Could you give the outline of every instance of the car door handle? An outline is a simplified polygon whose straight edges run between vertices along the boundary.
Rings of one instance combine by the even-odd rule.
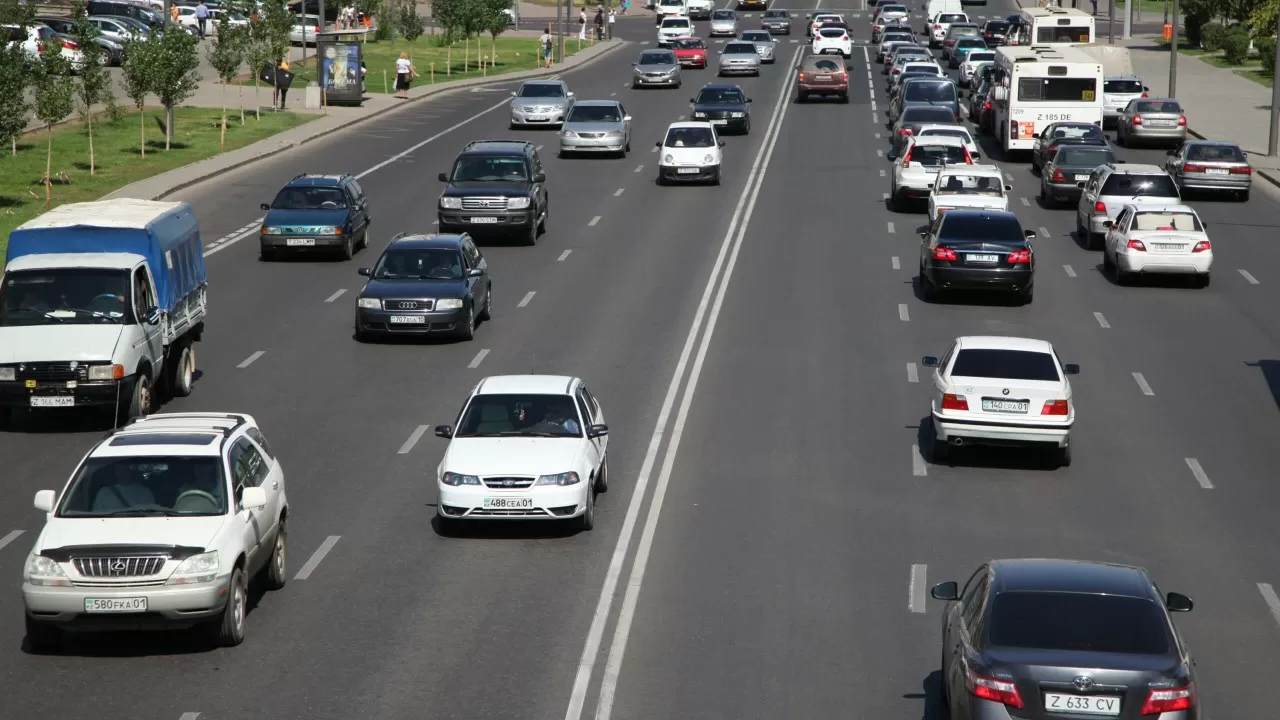
[[[278,490],[279,488],[279,482],[277,481],[273,481],[272,484],[272,489],[274,490]]]

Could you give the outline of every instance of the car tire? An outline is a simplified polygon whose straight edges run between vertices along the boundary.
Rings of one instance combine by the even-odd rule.
[[[1038,198],[1042,207],[1046,209],[1050,209],[1054,207],[1054,203],[1052,199],[1048,194],[1042,182],[1039,192]]]
[[[951,452],[951,446],[946,442],[939,439],[935,436],[932,441],[930,452],[930,459],[933,464],[946,465],[950,465],[952,457]]]
[[[145,417],[149,413],[153,403],[152,396],[152,390],[153,386],[150,377],[140,371],[131,386],[129,399],[126,405],[119,410],[118,426],[126,424],[135,418]]]
[[[357,247],[359,250],[367,249],[369,245],[368,230],[368,222],[362,232]]]
[[[1211,280],[1211,273],[1203,273],[1195,276],[1193,282],[1194,287],[1201,289],[1209,287]]]
[[[1123,132],[1122,126],[1117,126],[1116,136],[1116,140],[1115,142],[1117,146],[1124,147],[1127,142]]]
[[[721,183],[721,176],[720,169],[718,167],[709,183],[714,186],[719,186]]]
[[[354,329],[354,338],[358,343],[365,344],[372,342],[373,336],[368,332],[360,329],[358,325]]]
[[[220,617],[204,626],[210,643],[219,647],[232,647],[240,645],[244,641],[248,599],[248,592],[243,570],[237,567],[233,570],[229,584],[227,602]]]
[[[191,394],[196,366],[194,346],[189,342],[183,341],[171,350],[173,360],[166,371],[166,389],[171,397],[186,397]]]
[[[920,289],[921,299],[927,303],[933,303],[937,302],[939,294],[935,285],[931,282],[922,265],[918,272],[918,280]]]
[[[354,246],[355,242],[353,238],[348,237],[339,251],[339,256],[341,260],[346,261],[351,260],[354,255]]]
[[[1069,444],[1053,450],[1053,461],[1056,466],[1060,468],[1070,467],[1072,461],[1071,448]]]
[[[631,144],[629,138],[625,144],[623,152],[623,156],[625,157],[627,153],[631,152]]]
[[[1237,195],[1237,200],[1240,202],[1248,202],[1250,195],[1250,190],[1242,190]]]
[[[631,88],[632,90],[636,90],[639,88],[638,84],[634,83],[631,84]]]
[[[742,135],[749,135],[751,130],[751,121],[749,117],[748,117],[745,123],[741,132]]]
[[[475,329],[476,323],[474,309],[472,305],[468,304],[466,308],[466,313],[459,327],[455,329],[456,336],[460,341],[469,342],[474,340]]]
[[[537,232],[539,236],[546,234],[549,220],[549,196],[544,202],[542,216],[537,225]]]
[[[539,222],[532,222],[529,229],[522,239],[522,244],[528,246],[532,246],[536,245],[539,234],[538,231]]]
[[[801,91],[797,93],[796,102],[801,104],[807,102],[809,95],[805,92]]]
[[[595,499],[595,493],[594,489],[589,488],[586,501],[586,508],[582,515],[576,517],[576,523],[578,531],[591,531],[594,527]]]
[[[839,95],[839,102],[843,104],[848,104],[850,100],[848,93],[844,93]]]
[[[26,650],[32,654],[41,654],[58,651],[62,646],[64,635],[62,629],[53,625],[37,621],[28,616],[25,621]]]
[[[1109,252],[1104,247],[1103,254],[1103,273],[1114,278],[1117,267]]]
[[[269,560],[259,573],[258,580],[260,584],[264,589],[272,591],[282,589],[287,581],[287,522],[285,518],[281,518],[277,535]]]
[[[490,282],[486,289],[486,299],[484,307],[478,315],[478,319],[483,322],[486,322],[492,319],[491,309],[492,307],[492,287]]]
[[[659,186],[664,186],[667,184],[666,180],[660,172],[655,179],[655,184]]]
[[[1034,285],[1030,285],[1022,289],[1018,294],[1018,300],[1019,304],[1024,306],[1032,303],[1034,298]]]
[[[597,493],[605,493],[608,489],[608,461],[606,456],[598,470],[594,483],[594,491]]]

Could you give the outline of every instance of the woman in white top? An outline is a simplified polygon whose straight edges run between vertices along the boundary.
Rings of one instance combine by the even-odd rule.
[[[403,99],[408,99],[408,92],[410,88],[411,78],[419,76],[408,56],[407,52],[402,52],[396,62],[396,90],[395,97]]]

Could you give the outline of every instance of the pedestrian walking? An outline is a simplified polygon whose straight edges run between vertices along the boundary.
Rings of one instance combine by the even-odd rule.
[[[275,91],[273,100],[273,104],[277,104],[279,109],[286,109],[286,98],[289,87],[289,82],[286,74],[291,70],[287,58],[281,57],[276,64],[275,83]]]
[[[598,5],[594,20],[594,24],[595,36],[597,40],[603,39],[604,27],[604,10],[602,5]]]
[[[206,36],[206,32],[209,15],[209,9],[205,4],[204,0],[200,0],[195,10],[195,14],[197,19],[199,38],[203,40]]]
[[[542,35],[539,40],[543,55],[544,65],[547,68],[552,67],[553,51],[553,39],[550,30],[550,26],[548,26]]]
[[[579,25],[579,41],[586,41],[586,32],[587,18],[585,13],[585,9],[580,9],[580,13],[578,21]]]
[[[1098,13],[1098,4],[1097,0],[1091,0],[1092,4],[1092,14],[1096,16]]]
[[[171,22],[174,24],[179,24],[180,20],[180,9],[178,5],[174,4],[175,5],[171,5],[170,14]]]
[[[612,40],[616,19],[616,14],[613,8],[611,7],[608,13],[608,22],[607,26],[608,38]]]
[[[402,52],[396,62],[396,92],[395,96],[401,99],[409,99],[408,93],[411,85],[412,78],[419,76],[408,56],[408,52]]]

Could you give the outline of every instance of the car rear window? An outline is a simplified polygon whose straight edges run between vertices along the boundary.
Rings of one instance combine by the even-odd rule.
[[[937,82],[927,82],[915,81],[908,84],[905,89],[904,102],[940,102],[953,103],[957,101],[956,87],[949,81]]]
[[[1225,145],[1194,145],[1188,149],[1187,159],[1206,162],[1233,162],[1240,163],[1247,162],[1239,146]]]
[[[1061,379],[1053,358],[1049,353],[1023,350],[993,349],[962,349],[957,354],[950,372],[951,376],[1014,380],[1055,382]],[[1009,219],[1016,230],[1017,220]],[[1047,617],[1059,617],[1054,615],[1041,616],[1041,621]],[[956,218],[949,218],[946,224],[950,224]],[[967,221],[972,218],[962,218]]]
[[[815,59],[806,63],[806,67],[811,70],[823,72],[839,72],[843,71],[843,66],[835,61],[828,59]]]
[[[967,58],[967,61],[971,63],[990,62],[995,60],[995,53],[987,51],[976,51],[970,53]]]
[[[1176,198],[1180,197],[1172,179],[1167,175],[1157,175],[1113,173],[1106,181],[1100,194],[1110,196],[1127,196],[1140,197],[1147,196]]]
[[[976,37],[980,36],[981,32],[980,28],[964,25],[966,26],[953,26],[950,31],[950,33],[953,38],[967,37]]]
[[[990,613],[990,644],[996,646],[1062,651],[1159,655],[1169,653],[1171,644],[1169,632],[1159,607],[1149,599],[1088,593],[1004,592],[996,595]]]
[[[971,47],[976,48],[980,47],[985,49],[987,47],[985,41],[979,37],[963,37],[957,40],[956,47],[961,48]]]
[[[1105,136],[1102,130],[1098,126],[1090,124],[1088,125],[1062,125],[1053,127],[1051,137],[1056,139],[1080,140],[1084,139],[1105,141]]]
[[[1198,218],[1194,213],[1186,211],[1162,211],[1142,211],[1135,215],[1133,222],[1132,229],[1140,231],[1171,232],[1203,232],[1203,228]]]
[[[1130,94],[1134,94],[1143,92],[1143,87],[1141,82],[1137,80],[1108,80],[1104,82],[1103,89],[1104,93]]]
[[[886,33],[882,39],[882,43],[897,42],[914,42],[914,36],[908,33]]]
[[[832,38],[839,38],[844,36],[848,33],[845,30],[837,28],[825,28],[820,31],[820,33],[823,37]]]
[[[1178,101],[1139,101],[1134,104],[1134,111],[1141,113],[1159,113],[1180,114],[1182,110]]]
[[[955,123],[955,116],[949,108],[925,106],[923,107],[910,107],[904,110],[901,120],[903,124],[922,123]]]
[[[993,21],[987,23],[985,27],[985,32],[998,33],[1003,33],[1007,31],[1009,27],[1009,22],[997,22]]]
[[[1110,150],[1103,148],[1065,148],[1059,150],[1054,160],[1056,164],[1064,166],[1089,167],[1097,167],[1112,162],[1114,157]]]
[[[926,167],[940,167],[945,164],[954,164],[966,162],[965,148],[956,145],[930,144],[917,144],[910,149],[909,162],[918,163]]]
[[[941,68],[932,63],[920,62],[922,63],[914,63],[904,66],[904,72],[925,73],[936,75],[941,75]]]
[[[925,137],[954,137],[966,143],[973,143],[972,138],[966,130],[958,126],[954,128],[932,128],[923,130],[918,133],[918,136]]]
[[[943,24],[961,23],[967,21],[967,16],[963,14],[942,14],[936,23]]]

